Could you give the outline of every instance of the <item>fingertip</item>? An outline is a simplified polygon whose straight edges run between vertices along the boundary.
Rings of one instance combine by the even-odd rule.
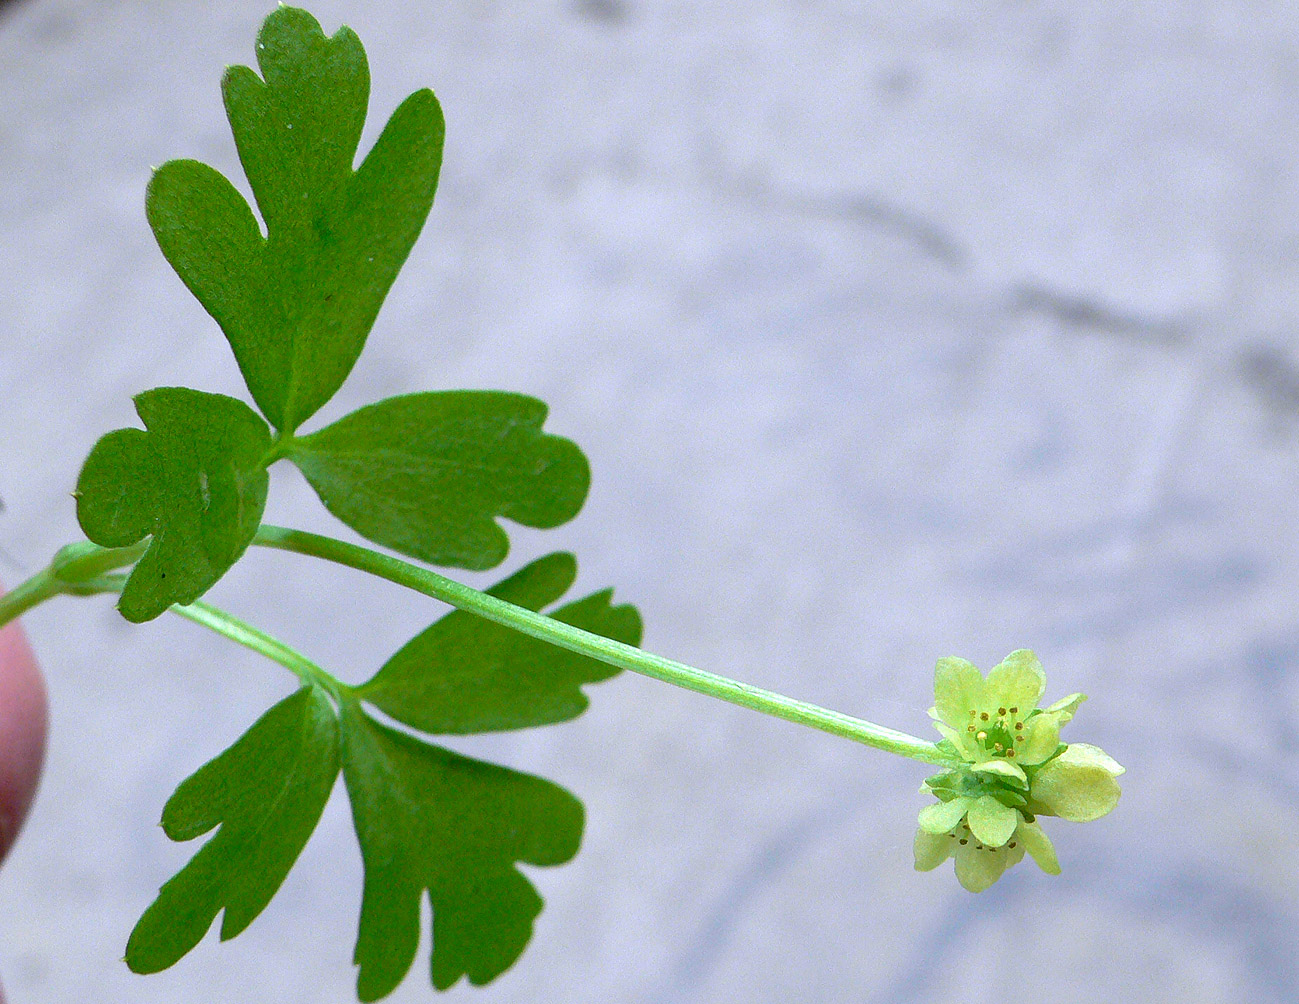
[[[20,625],[15,621],[0,630],[0,860],[6,855],[16,837],[33,799],[40,777],[44,757],[47,727],[46,691],[38,666]]]

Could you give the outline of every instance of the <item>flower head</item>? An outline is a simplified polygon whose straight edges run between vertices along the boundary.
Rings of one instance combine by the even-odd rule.
[[[1125,769],[1096,746],[1060,743],[1060,727],[1069,721],[1086,696],[1074,693],[1041,710],[1037,706],[1045,689],[1045,674],[1033,652],[1021,649],[1010,654],[985,677],[969,661],[951,657],[938,660],[935,675],[935,706],[929,712],[944,740],[938,744],[960,765],[927,779],[921,791],[935,795],[939,801],[921,810],[914,848],[916,869],[928,871],[954,855],[957,877],[965,888],[975,893],[989,887],[1011,866],[1029,854],[1045,872],[1056,874],[1061,870],[1051,843],[1035,817],[1048,814],[1079,822],[1099,818],[1115,808],[1121,792],[1116,779]]]

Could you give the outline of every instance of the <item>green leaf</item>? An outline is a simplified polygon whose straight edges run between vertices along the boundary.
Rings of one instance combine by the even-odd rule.
[[[432,982],[437,989],[448,989],[464,975],[476,986],[491,981],[514,963],[528,942],[543,901],[515,864],[554,865],[569,861],[577,851],[583,827],[582,803],[561,788],[544,780],[459,755],[387,728],[366,716],[354,702],[343,703],[343,770],[365,867],[362,909],[354,961],[359,966],[358,997],[369,1002],[389,994],[402,980],[414,959],[420,928],[420,901],[426,889],[433,907]]]
[[[257,917],[277,891],[318,822],[339,770],[339,729],[334,711],[319,688],[304,687],[269,710],[234,745],[182,783],[166,804],[161,824],[171,840],[189,841],[220,825],[220,829],[176,876],[167,882],[135,927],[127,944],[126,962],[137,973],[154,973],[172,965],[201,941],[219,911],[225,910],[220,933],[223,941],[238,935]]]
[[[265,466],[272,443],[267,426],[248,406],[232,398],[181,388],[160,388],[137,395],[134,403],[147,431],[132,428],[116,430],[102,437],[89,454],[77,482],[77,518],[91,541],[106,547],[124,547],[151,536],[151,545],[131,573],[118,605],[126,619],[139,623],[156,617],[174,603],[187,604],[198,598],[241,556],[257,530],[265,503],[268,480]]]
[[[426,733],[461,734],[516,729],[568,720],[582,713],[589,703],[580,687],[610,678],[620,670],[593,659],[578,655],[463,611],[453,611],[408,642],[356,693],[391,717]],[[557,553],[538,559],[487,591],[492,595],[534,611],[558,599],[574,583],[577,565],[571,554]],[[553,619],[632,645],[639,644],[642,623],[635,607],[610,605],[612,590],[605,590],[552,611]]]
[[[157,170],[147,191],[147,215],[165,257],[226,334],[254,400],[273,425],[289,433],[317,411],[335,392],[352,369],[388,291],[423,226],[434,198],[441,161],[445,122],[432,91],[419,90],[400,105],[357,171],[353,169],[369,96],[369,70],[360,40],[345,26],[328,39],[310,13],[283,6],[267,18],[258,37],[257,54],[262,77],[246,66],[230,67],[223,83],[225,104],[240,157],[268,233],[264,239],[247,202],[221,174],[197,161],[171,161]]]
[[[541,432],[548,408],[535,398],[504,392],[459,391],[402,395],[362,408],[320,431],[291,442],[289,453],[332,513],[367,539],[432,564],[479,570],[496,566],[507,554],[509,538],[494,518],[502,516],[529,527],[550,528],[569,520],[580,510],[590,482],[586,458],[572,441]]]

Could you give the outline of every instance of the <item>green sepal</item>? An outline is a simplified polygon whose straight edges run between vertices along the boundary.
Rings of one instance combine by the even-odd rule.
[[[502,392],[457,391],[418,393],[390,398],[361,409],[318,432],[292,441],[288,454],[336,517],[370,540],[431,564],[481,570],[500,564],[508,551],[508,536],[495,520],[500,516],[530,527],[551,528],[571,519],[581,507],[589,486],[589,467],[580,449],[570,440],[540,431],[548,411],[544,403],[528,396]]]
[[[969,768],[972,773],[993,776],[1017,787],[1028,788],[1028,780],[1023,770],[1015,763],[1005,759],[994,758],[973,765]]]
[[[475,733],[522,728],[568,720],[584,712],[589,702],[580,687],[608,679],[620,670],[463,611],[450,612],[401,648],[370,681],[358,688],[357,696],[400,722],[431,734]],[[578,569],[571,554],[557,553],[538,559],[488,590],[489,594],[535,612],[554,602],[572,586]],[[611,604],[612,590],[606,590],[560,607],[549,614],[553,619],[633,646],[640,643],[641,619],[633,606]]]
[[[183,388],[159,388],[136,395],[135,407],[146,429],[127,428],[108,433],[95,444],[80,473],[77,488],[77,518],[90,541],[105,547],[125,547],[151,536],[149,548],[131,572],[118,604],[123,616],[136,623],[151,620],[173,604],[190,604],[212,586],[241,556],[257,530],[265,504],[268,482],[265,466],[272,443],[266,423],[245,404],[232,398]]]
[[[226,334],[254,401],[276,427],[290,433],[329,400],[352,369],[383,301],[424,224],[434,196],[441,163],[444,121],[436,99],[428,89],[414,93],[396,110],[360,167],[353,171],[369,95],[369,70],[360,40],[346,27],[327,39],[314,17],[302,10],[282,6],[267,18],[258,36],[257,55],[262,77],[246,66],[230,67],[223,83],[225,105],[240,157],[268,232],[264,239],[248,204],[229,181],[213,169],[193,161],[170,161],[155,172],[146,197],[147,215],[165,257]]]
[[[1042,713],[1048,713],[1057,715],[1061,724],[1065,724],[1071,720],[1080,704],[1087,699],[1086,695],[1079,693],[1073,693],[1055,702],[1042,710]]]
[[[183,782],[165,805],[161,824],[170,840],[187,841],[221,827],[180,872],[163,885],[158,896],[136,924],[126,948],[126,963],[136,973],[152,973],[168,968],[200,942],[218,913],[224,910],[220,939],[227,940],[239,934],[258,916],[278,890],[320,818],[339,769],[338,721],[328,700],[318,688],[304,687],[271,708],[235,744]]]
[[[576,798],[551,782],[455,754],[377,723],[351,701],[343,703],[343,770],[365,869],[361,915],[354,960],[359,968],[357,990],[360,1001],[374,1001],[393,991],[413,963],[419,937],[421,900],[426,890],[433,907],[432,985],[447,990],[463,976],[477,986],[493,980],[516,961],[529,940],[543,900],[515,866],[520,862],[544,866],[565,863],[577,852],[583,828],[583,807]]]
[[[1020,809],[1027,806],[1027,800],[1025,796],[1019,792],[1003,787],[997,787],[989,790],[988,794],[995,798],[1003,804],[1011,808]]]
[[[949,800],[955,796],[958,786],[962,781],[962,774],[955,771],[945,771],[926,778],[920,789],[921,794],[932,794],[945,801]]]

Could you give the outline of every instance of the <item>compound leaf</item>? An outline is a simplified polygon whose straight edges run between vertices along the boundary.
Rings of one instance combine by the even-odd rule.
[[[226,334],[254,400],[275,427],[290,433],[334,395],[354,365],[382,303],[423,226],[433,200],[441,163],[444,121],[432,91],[419,90],[399,106],[359,169],[352,171],[370,94],[366,56],[357,36],[345,26],[328,39],[310,13],[283,6],[267,18],[258,36],[257,51],[261,77],[244,65],[228,69],[223,85],[225,104],[240,157],[268,232],[264,239],[250,208],[226,177],[197,161],[171,161],[156,171],[147,192],[147,215],[165,257]]]
[[[123,547],[152,536],[148,550],[131,572],[118,606],[128,620],[140,622],[155,618],[174,603],[189,604],[209,588],[243,553],[257,530],[265,503],[268,483],[265,462],[272,443],[266,423],[245,404],[229,397],[182,388],[159,388],[137,395],[134,403],[146,430],[127,428],[108,433],[97,442],[82,468],[77,485],[77,516],[89,540],[106,547]]]
[[[321,690],[305,686],[270,709],[236,743],[181,784],[165,806],[161,825],[172,840],[189,841],[219,826],[219,830],[177,875],[168,881],[136,925],[127,945],[126,962],[137,973],[155,973],[174,964],[200,941],[221,909],[225,909],[220,936],[225,941],[241,933],[262,911],[279,888],[319,820],[339,769],[339,732],[337,716]]]
[[[543,901],[515,864],[554,865],[569,861],[579,848],[584,819],[582,804],[564,789],[542,779],[464,757],[376,723],[353,702],[343,703],[343,770],[364,863],[363,901],[354,961],[359,968],[357,990],[361,1001],[374,1001],[388,994],[401,982],[413,961],[419,937],[421,896],[427,891],[433,910],[432,983],[438,989],[448,989],[464,975],[475,985],[486,984],[512,965],[528,942]]]
[[[580,715],[589,704],[581,685],[606,680],[620,670],[462,611],[452,611],[404,645],[357,694],[401,723],[432,734],[461,734],[515,729],[563,721]],[[533,562],[489,590],[492,595],[534,611],[556,601],[572,586],[577,570],[573,555],[557,552]],[[642,623],[634,606],[611,606],[612,590],[605,590],[558,608],[549,615],[556,620],[635,646],[640,640]]]
[[[334,515],[370,540],[431,564],[479,570],[496,566],[508,552],[508,536],[495,520],[499,515],[530,527],[551,528],[571,519],[582,506],[590,481],[586,458],[572,441],[540,431],[548,410],[543,402],[520,394],[485,391],[423,392],[390,398],[358,410],[318,432],[291,441],[288,453]]]

